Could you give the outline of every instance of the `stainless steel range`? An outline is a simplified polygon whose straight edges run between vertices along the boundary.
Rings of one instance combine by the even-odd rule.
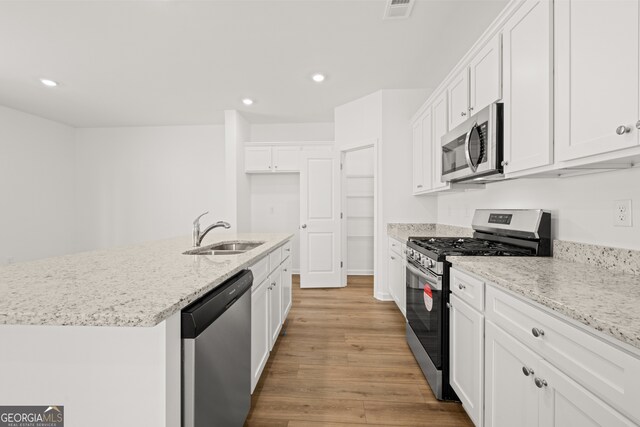
[[[458,400],[449,383],[449,269],[451,264],[447,260],[447,256],[551,256],[550,230],[551,226],[550,213],[542,210],[486,210],[482,209],[475,212],[472,224],[474,231],[473,238],[441,237],[410,238],[407,243],[406,308],[407,320],[406,333],[408,343],[414,355],[437,398],[441,400]]]

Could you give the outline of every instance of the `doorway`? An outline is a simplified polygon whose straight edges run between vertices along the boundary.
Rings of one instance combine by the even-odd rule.
[[[368,143],[341,150],[341,172],[342,258],[343,265],[342,274],[342,286],[363,280],[373,283],[372,277],[375,273],[376,221],[376,148],[374,143]]]

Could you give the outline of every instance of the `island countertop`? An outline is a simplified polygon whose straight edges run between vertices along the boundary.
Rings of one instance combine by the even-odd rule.
[[[501,287],[538,303],[554,311],[639,349],[640,349],[640,312],[637,307],[640,302],[640,276],[601,268],[590,265],[547,257],[467,257],[460,256],[447,258],[453,265]]]
[[[259,241],[265,243],[245,253],[237,255],[182,255],[184,251],[191,249],[191,237],[174,238],[125,247],[79,253],[10,265],[0,268],[0,325],[123,326],[153,327],[166,319],[287,241],[294,235],[288,234],[245,233],[209,235],[203,247],[226,241]]]

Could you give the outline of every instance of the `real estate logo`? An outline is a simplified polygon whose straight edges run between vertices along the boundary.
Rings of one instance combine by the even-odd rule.
[[[64,427],[64,406],[59,405],[53,406],[0,406],[0,427]]]

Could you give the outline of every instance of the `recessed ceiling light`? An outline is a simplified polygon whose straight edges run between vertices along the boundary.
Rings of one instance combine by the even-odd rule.
[[[325,76],[323,74],[317,73],[312,76],[312,80],[317,83],[320,83],[324,81],[325,80]]]
[[[44,79],[40,79],[41,83],[46,86],[49,87],[54,87],[58,86],[58,83],[52,80],[42,78]]]
[[[248,106],[253,104],[254,101],[251,99],[249,98],[245,98],[242,100],[243,104]]]

